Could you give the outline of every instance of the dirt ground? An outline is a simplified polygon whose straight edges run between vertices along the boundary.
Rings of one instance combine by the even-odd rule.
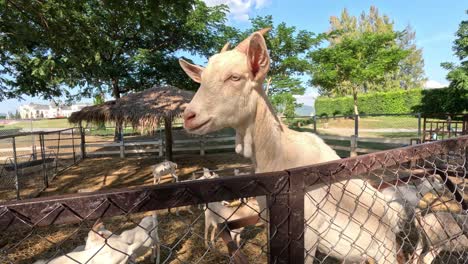
[[[55,178],[50,185],[40,196],[49,196],[68,193],[76,193],[80,191],[92,191],[116,188],[150,185],[154,182],[150,166],[160,162],[161,158],[146,156],[148,157],[130,157],[123,159],[116,157],[88,158],[71,167]],[[166,210],[161,210],[157,212],[159,222],[158,233],[162,243],[161,252],[161,262],[174,264],[191,262],[202,263],[230,263],[226,246],[219,238],[214,246],[206,248],[204,244],[204,210],[191,206],[193,214],[189,213],[188,207],[180,208],[180,216],[174,215],[174,209],[171,214]],[[1,233],[0,242],[0,248],[6,252],[7,261],[2,261],[0,253],[0,263],[32,263],[37,260],[62,255],[85,243],[89,231],[93,225],[93,221],[84,221],[79,224],[54,226],[42,228],[9,230]],[[204,156],[194,155],[175,156],[175,161],[178,165],[177,173],[181,181],[192,177],[192,173],[200,170],[204,167],[214,170],[221,176],[233,175],[234,168],[243,167],[243,171],[249,171],[250,161],[232,153],[217,153]],[[243,240],[242,251],[249,259],[249,263],[266,263],[267,239],[265,228],[261,227],[250,227],[245,229],[242,235]],[[143,217],[152,213],[147,212],[103,219],[106,229],[118,234],[125,230],[135,227]],[[138,258],[137,263],[151,263],[149,251],[145,256]],[[327,260],[326,263],[335,263]]]
[[[123,159],[107,157],[86,159],[68,169],[51,182],[49,188],[40,194],[41,197],[83,191],[89,191],[145,185],[150,185],[154,182],[150,166],[162,160],[154,157],[132,157]],[[180,216],[174,215],[174,209],[171,214],[166,210],[158,211],[159,228],[158,232],[163,245],[161,249],[161,259],[165,263],[181,263],[189,261],[203,263],[228,263],[229,259],[226,247],[221,240],[217,241],[216,245],[207,249],[204,245],[204,210],[191,206],[194,214],[190,214],[187,207],[180,208]],[[14,245],[20,241],[20,243],[10,250],[6,250],[8,262],[19,263],[31,263],[39,259],[43,259],[64,254],[85,243],[85,239],[94,222],[89,221],[84,221],[79,224],[71,225],[51,226],[44,228],[36,228],[31,232],[27,230],[12,230],[6,231],[0,240],[0,247]],[[204,167],[214,170],[221,176],[233,175],[233,169],[241,167],[243,172],[249,170],[250,161],[233,153],[227,154],[218,153],[204,156],[192,155],[176,156],[175,161],[178,165],[177,173],[181,181],[192,177],[192,173],[200,170]],[[249,257],[250,263],[266,263],[265,250],[266,233],[263,227],[246,228],[242,235],[244,239],[243,252]],[[133,227],[146,215],[151,215],[147,212],[103,219],[106,228],[118,234]],[[138,263],[150,263],[149,253],[138,259]],[[22,237],[27,238],[21,242]]]

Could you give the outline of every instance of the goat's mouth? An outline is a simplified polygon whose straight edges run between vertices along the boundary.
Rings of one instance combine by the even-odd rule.
[[[198,133],[203,132],[199,130],[201,130],[209,124],[211,120],[211,118],[208,118],[207,120],[203,122],[198,124],[186,126],[188,125],[184,124],[186,130],[191,133]]]

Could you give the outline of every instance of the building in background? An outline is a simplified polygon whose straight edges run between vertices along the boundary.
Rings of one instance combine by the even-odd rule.
[[[76,104],[68,106],[66,105],[59,105],[53,102],[52,101],[49,105],[32,103],[27,104],[19,106],[19,112],[22,119],[30,119],[53,118],[66,118],[70,116],[74,112],[78,111],[88,105],[86,104]]]

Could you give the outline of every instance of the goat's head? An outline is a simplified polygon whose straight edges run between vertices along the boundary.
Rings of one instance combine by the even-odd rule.
[[[227,127],[238,128],[252,117],[257,100],[262,92],[262,84],[269,69],[269,56],[263,35],[270,29],[264,29],[254,33],[232,50],[228,50],[228,43],[220,52],[209,59],[206,68],[191,64],[182,59],[179,62],[184,71],[196,82],[200,83],[200,87],[191,102],[186,108],[183,116],[185,129],[192,133],[199,134],[206,134]]]

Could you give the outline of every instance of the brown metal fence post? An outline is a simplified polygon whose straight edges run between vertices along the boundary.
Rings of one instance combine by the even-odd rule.
[[[289,178],[288,186],[278,193],[267,196],[267,201],[269,212],[269,263],[304,263],[304,200],[304,175],[300,174],[292,175],[289,171]]]
[[[18,171],[17,160],[16,143],[16,138],[14,137],[12,137],[13,156],[14,165],[15,177],[15,181],[16,197],[18,201],[20,198],[19,181]]]

